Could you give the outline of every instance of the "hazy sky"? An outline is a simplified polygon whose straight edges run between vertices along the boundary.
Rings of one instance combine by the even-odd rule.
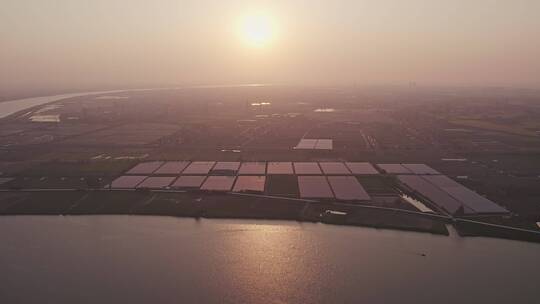
[[[228,84],[251,83],[308,84],[372,84],[416,82],[420,84],[540,86],[540,0],[308,0],[300,1],[150,0],[0,0],[0,83],[3,88],[15,87],[126,86],[149,86],[165,84]],[[272,20],[273,39],[261,48],[249,45],[240,33],[238,24],[248,15],[263,15]]]

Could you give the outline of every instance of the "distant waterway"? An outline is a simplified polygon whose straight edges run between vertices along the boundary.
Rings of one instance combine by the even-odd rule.
[[[107,94],[122,92],[124,92],[120,90],[113,91],[105,91],[89,92],[77,93],[63,94],[50,96],[34,97],[0,102],[0,118],[3,118],[23,110],[34,107],[40,105],[49,103],[65,99],[84,96],[88,95]]]
[[[2,280],[0,287],[0,302],[7,303],[341,303],[536,303],[540,295],[537,278],[539,271],[540,244],[497,239],[448,237],[421,233],[278,221],[180,219],[169,217],[115,216],[0,216],[0,268]]]
[[[269,86],[266,84],[245,84],[243,85],[206,85],[192,86],[169,88],[134,89],[124,90],[119,90],[97,91],[73,93],[27,98],[12,100],[0,102],[0,119],[8,116],[23,110],[37,106],[70,98],[92,95],[110,94],[128,92],[162,90],[173,89],[186,89],[193,88],[191,89],[222,88],[258,87]]]

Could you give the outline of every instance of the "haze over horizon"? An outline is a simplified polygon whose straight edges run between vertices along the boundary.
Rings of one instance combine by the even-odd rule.
[[[54,2],[31,0],[4,0],[0,14],[0,36],[2,40],[0,51],[0,90],[19,88],[120,87],[198,84],[227,84],[266,83],[304,85],[363,84],[403,84],[414,82],[424,85],[464,85],[479,86],[492,85],[530,87],[540,87],[540,1],[530,0],[509,1],[479,0],[430,1],[426,0],[304,1],[212,1],[208,0],[186,1],[160,0],[151,2],[140,0],[86,1],[60,0]]]

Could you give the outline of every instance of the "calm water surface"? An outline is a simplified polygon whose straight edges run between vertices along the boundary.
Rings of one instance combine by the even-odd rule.
[[[165,217],[109,216],[87,216],[73,217],[51,216],[21,217],[0,217],[0,303],[7,303],[511,303],[536,303],[540,297],[538,278],[540,271],[540,244],[483,238],[457,238],[418,233],[277,221],[207,220],[180,219]]]

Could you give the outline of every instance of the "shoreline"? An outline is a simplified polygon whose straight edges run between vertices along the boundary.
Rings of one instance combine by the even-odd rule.
[[[335,225],[353,226],[427,233],[450,236],[446,225],[453,225],[460,237],[472,237],[477,236],[499,238],[540,243],[540,234],[525,230],[462,219],[454,219],[437,216],[416,214],[412,212],[350,204],[342,204],[334,202],[307,202],[276,198],[230,195],[224,193],[131,191],[64,191],[26,192],[22,190],[0,192],[0,216],[51,215],[73,216],[98,215],[123,215],[168,216],[180,218],[215,219],[283,220],[301,222],[321,223]]]

